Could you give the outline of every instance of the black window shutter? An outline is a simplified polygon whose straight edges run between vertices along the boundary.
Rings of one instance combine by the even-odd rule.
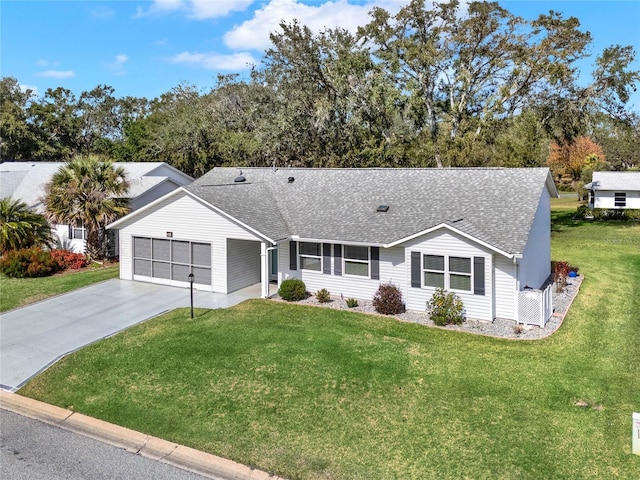
[[[474,295],[485,295],[485,257],[474,257]]]
[[[331,274],[331,244],[325,243],[324,243],[322,249],[323,247],[323,274]]]
[[[342,245],[340,244],[334,244],[334,275],[342,276]]]
[[[420,252],[411,252],[411,287],[417,288],[421,288],[421,271]]]
[[[371,247],[371,279],[379,280],[380,276],[379,261],[379,247]]]
[[[69,224],[68,227],[68,239],[72,239],[73,237],[73,228],[71,224]]]
[[[290,249],[290,270],[297,270],[297,242],[293,241],[289,241]]]

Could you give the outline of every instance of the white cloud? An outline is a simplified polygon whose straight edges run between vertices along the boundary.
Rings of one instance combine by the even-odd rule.
[[[170,13],[182,9],[185,3],[181,0],[154,0],[151,5],[147,10],[142,7],[137,7],[136,18],[151,16],[161,14],[159,15]]]
[[[37,72],[36,76],[37,75],[42,77],[62,79],[65,78],[70,78],[75,76],[74,72],[70,70],[47,70],[45,71]]]
[[[43,68],[45,67],[56,66],[60,64],[60,62],[56,61],[49,61],[44,59],[40,59],[36,61],[36,66],[42,67]]]
[[[177,12],[184,12],[188,17],[200,20],[223,17],[234,11],[245,11],[255,0],[154,0],[151,6],[147,9],[138,6],[136,17],[144,17],[154,15],[162,15]]]
[[[214,1],[208,0],[192,0],[188,8],[190,12],[189,16],[198,19],[216,18],[225,16],[234,11],[245,11],[255,0],[218,0]]]
[[[371,21],[369,13],[374,6],[379,6],[395,14],[407,2],[394,0],[373,0],[364,4],[351,4],[346,0],[338,0],[308,5],[301,3],[297,0],[272,0],[254,13],[253,18],[244,22],[225,34],[224,41],[229,48],[263,50],[270,46],[269,34],[280,30],[279,25],[282,21],[290,22],[296,19],[316,33],[324,29],[340,27],[355,33],[358,26],[365,25]]]
[[[236,71],[249,69],[253,65],[257,64],[256,60],[250,53],[240,52],[227,55],[215,53],[184,52],[167,59],[170,63],[183,65],[211,70],[229,70]]]
[[[37,97],[39,94],[38,87],[36,86],[23,84],[19,84],[19,89],[20,87],[21,92],[25,93],[30,90],[32,94]]]
[[[107,65],[108,70],[114,75],[121,76],[126,75],[125,64],[129,60],[127,55],[123,54],[115,55],[114,61]]]

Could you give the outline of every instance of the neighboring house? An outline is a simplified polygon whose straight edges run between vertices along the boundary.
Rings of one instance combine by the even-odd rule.
[[[268,282],[300,277],[312,293],[324,287],[334,295],[364,299],[372,298],[380,283],[392,282],[400,288],[408,309],[423,311],[437,286],[455,292],[463,300],[468,318],[491,320],[497,317],[517,319],[517,293],[527,287],[540,288],[550,275],[550,198],[558,195],[547,168],[525,169],[306,169],[216,168],[186,187],[181,188],[109,225],[120,230],[120,278],[188,287],[188,273],[195,274],[194,288],[225,293],[261,282],[263,296],[268,296]]]
[[[164,163],[158,162],[119,162],[114,164],[123,167],[130,185],[128,195],[130,202],[130,208],[134,211],[176,189],[192,182],[193,178]],[[45,185],[50,182],[54,174],[60,167],[65,166],[64,162],[5,162],[0,165],[0,198],[10,197],[24,202],[31,208],[39,213],[44,213],[43,206],[41,200],[45,193]],[[86,233],[83,225],[55,225],[51,227],[63,247],[76,252],[84,252],[85,248]],[[114,242],[116,250],[111,253],[117,255],[117,248],[118,242]]]
[[[640,171],[638,172],[593,172],[592,182],[583,187],[589,191],[589,199],[588,204],[589,208],[616,209],[640,209]]]

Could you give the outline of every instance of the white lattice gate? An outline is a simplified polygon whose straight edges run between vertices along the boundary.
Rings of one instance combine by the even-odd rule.
[[[543,328],[553,313],[552,296],[552,285],[548,285],[544,290],[527,290],[518,292],[518,323],[537,325]]]

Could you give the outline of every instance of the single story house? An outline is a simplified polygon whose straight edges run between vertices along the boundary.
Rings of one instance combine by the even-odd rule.
[[[53,176],[66,163],[62,162],[2,162],[0,166],[0,198],[13,198],[21,201],[38,213],[44,213],[43,205],[41,200],[45,193],[45,185],[50,182]],[[119,162],[115,165],[123,167],[130,185],[127,195],[130,201],[130,209],[134,211],[176,189],[192,182],[193,178],[163,162]],[[63,247],[75,252],[85,252],[86,231],[82,225],[73,225],[59,224],[51,227]],[[117,248],[118,242],[114,242],[115,249],[112,254],[117,255]]]
[[[492,321],[495,317],[517,319],[517,294],[527,287],[540,288],[550,275],[550,198],[558,195],[548,168],[517,169],[495,168],[427,169],[327,169],[215,168],[188,186],[179,188],[108,226],[120,230],[120,278],[188,287],[188,273],[195,274],[194,288],[227,293],[261,282],[263,297],[268,297],[269,281],[279,283],[288,278],[301,278],[311,293],[325,287],[331,294],[362,299],[372,298],[380,283],[390,282],[400,287],[407,309],[422,311],[438,286],[454,292],[463,300],[468,318]]]
[[[585,189],[589,190],[589,199],[588,204],[589,208],[616,209],[640,209],[640,171],[626,172],[620,172],[605,171],[601,172],[593,172],[592,182],[585,185]]]

